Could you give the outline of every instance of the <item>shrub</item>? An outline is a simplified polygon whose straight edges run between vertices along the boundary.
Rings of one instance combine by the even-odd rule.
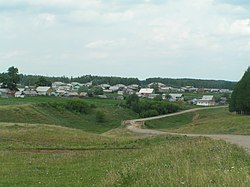
[[[96,113],[96,121],[101,123],[106,121],[105,113],[102,111],[98,110]]]

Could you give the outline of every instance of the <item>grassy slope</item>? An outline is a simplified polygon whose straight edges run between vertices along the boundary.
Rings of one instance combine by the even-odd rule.
[[[222,109],[216,109],[206,110],[189,113],[183,114],[178,116],[174,116],[157,120],[149,121],[145,123],[148,128],[159,129],[175,132],[188,133],[192,133],[215,134],[237,134],[250,135],[250,116],[241,116],[229,113],[227,108]]]
[[[204,138],[196,138],[165,136],[154,137],[134,134],[123,129],[118,129],[105,133],[105,135],[98,135],[84,132],[80,130],[56,126],[46,125],[0,124],[0,186],[224,186],[249,186],[250,182],[250,157],[241,149],[233,145],[228,144],[222,141],[214,141]],[[69,149],[92,148],[95,147],[139,147],[144,149],[134,150],[76,151],[54,152],[50,153],[46,152],[41,153],[25,151],[15,151],[15,149],[48,148]]]
[[[33,123],[44,124],[53,124],[68,127],[77,128],[86,131],[98,133],[102,133],[111,129],[119,127],[121,125],[121,121],[123,120],[136,118],[137,116],[135,113],[128,109],[121,108],[116,106],[117,102],[112,100],[94,99],[85,100],[87,103],[94,104],[98,107],[91,112],[92,113],[87,115],[83,114],[77,114],[63,109],[59,111],[52,107],[39,106],[36,104],[47,102],[56,102],[61,103],[66,102],[70,99],[51,98],[43,97],[38,97],[37,100],[34,98],[28,98],[24,100],[20,99],[1,100],[0,111],[0,122],[21,123],[28,123],[35,124]],[[100,123],[96,121],[96,110],[102,111],[105,115],[105,122]]]

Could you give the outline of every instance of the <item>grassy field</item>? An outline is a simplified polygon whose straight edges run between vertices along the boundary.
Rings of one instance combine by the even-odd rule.
[[[188,133],[216,134],[235,134],[250,135],[250,116],[243,116],[228,112],[228,108],[223,108],[219,109],[216,109],[196,111],[197,112],[188,113],[176,116],[169,117],[157,120],[149,121],[146,122],[146,127],[148,128],[165,130],[173,132]]]
[[[156,137],[150,136],[140,135],[129,132],[125,129],[116,129],[101,135],[84,132],[81,130],[49,125],[8,124],[0,123],[0,168],[0,186],[139,186],[249,186],[250,182],[250,157],[241,149],[233,145],[228,144],[222,141],[214,141],[204,138],[194,138],[174,136],[160,136]],[[122,148],[134,148],[132,149],[120,149]]]
[[[90,132],[101,133],[116,128],[120,126],[122,120],[131,119],[138,117],[135,113],[128,109],[122,108],[117,106],[118,101],[114,100],[98,99],[90,99],[84,100],[87,104],[93,104],[97,107],[93,108],[90,114],[81,114],[62,109],[59,110],[55,108],[48,105],[40,105],[43,103],[65,103],[73,99],[58,98],[42,97],[33,98],[29,98],[21,99],[16,99],[14,98],[5,100],[3,99],[0,100],[0,122],[18,123],[39,124],[51,124],[80,129]],[[101,111],[104,115],[104,122],[98,122],[96,119],[96,115],[97,111]]]
[[[52,102],[62,103],[66,103],[67,101],[72,100],[72,98],[68,98],[52,97],[45,97],[42,96],[38,97],[34,97],[16,98],[7,98],[9,99],[4,98],[0,98],[0,105],[10,105],[27,104],[36,104]],[[98,106],[104,106],[102,105],[108,106],[106,105],[112,106],[117,105],[122,101],[112,99],[108,99],[92,98],[84,98],[81,100],[83,100],[88,103],[94,104]]]
[[[121,108],[117,105],[121,101],[101,99],[83,99],[87,104],[95,105],[88,114],[77,113],[64,109],[42,104],[53,102],[65,104],[69,99],[40,97],[36,98],[14,99],[0,99],[0,186],[75,186],[125,186],[215,186],[250,186],[250,157],[243,149],[225,142],[212,140],[200,137],[172,136],[168,135],[162,136],[154,136],[132,133],[121,126],[121,120],[139,118],[132,110]],[[149,127],[169,130],[190,132],[195,130],[199,132],[222,132],[248,134],[249,130],[249,118],[245,116],[237,116],[229,113],[224,109],[201,111],[170,118],[145,123]],[[96,111],[104,112],[105,122],[96,122]],[[235,131],[227,129],[235,127]],[[231,126],[226,123],[230,122]]]

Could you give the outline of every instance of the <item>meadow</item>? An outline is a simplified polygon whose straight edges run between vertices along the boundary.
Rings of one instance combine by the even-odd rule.
[[[225,142],[202,137],[173,136],[169,135],[155,136],[130,132],[120,124],[122,120],[137,118],[137,114],[128,109],[121,108],[117,105],[120,101],[113,100],[93,99],[83,100],[89,104],[95,106],[90,113],[84,114],[70,111],[63,108],[55,108],[50,105],[43,105],[50,102],[65,103],[68,99],[45,98],[14,99],[6,100],[0,99],[0,186],[99,186],[139,186],[250,186],[250,156],[241,148]],[[174,124],[170,128],[163,125],[167,122],[157,123],[150,128],[170,129],[188,128],[186,123],[195,123],[194,116],[196,116],[196,122],[204,120],[207,124],[210,120],[222,120],[217,114],[229,115],[225,109],[200,111],[198,118],[196,113],[183,115],[180,119],[171,119]],[[96,121],[96,113],[99,109],[105,114],[106,120],[101,123]],[[245,119],[245,124],[247,118],[235,118],[235,123]]]
[[[116,129],[101,135],[91,133],[87,133],[81,130],[49,125],[5,124],[1,124],[0,134],[1,133],[0,169],[0,186],[223,186],[246,186],[250,184],[249,171],[250,173],[250,158],[244,151],[236,146],[228,144],[222,141],[213,141],[209,139],[200,137],[196,138],[183,137],[179,136],[158,136],[156,137],[136,134],[129,132],[125,129]]]
[[[146,126],[147,128],[163,130],[164,131],[184,133],[188,133],[211,134],[233,134],[246,135],[250,135],[250,116],[238,115],[234,113],[230,113],[227,108],[218,108],[220,109],[202,110],[198,111],[170,117],[157,120],[147,121]]]

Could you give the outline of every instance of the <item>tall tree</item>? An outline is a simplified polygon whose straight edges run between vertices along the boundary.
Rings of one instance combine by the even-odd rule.
[[[9,68],[7,73],[3,73],[1,78],[3,82],[3,83],[2,87],[6,88],[10,88],[9,89],[14,91],[17,90],[17,83],[19,83],[20,79],[20,75],[18,73],[18,68],[17,68],[13,66]]]
[[[245,114],[250,115],[250,66],[244,74],[242,78],[237,84],[235,87],[231,97],[229,108],[230,111],[232,112],[236,112],[239,114]]]

